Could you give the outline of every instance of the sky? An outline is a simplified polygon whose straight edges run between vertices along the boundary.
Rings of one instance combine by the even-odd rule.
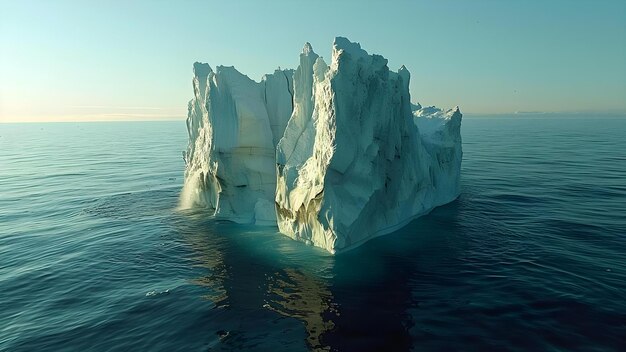
[[[184,119],[192,93],[192,65],[194,61],[208,62],[211,66],[230,65],[257,81],[276,68],[296,68],[303,45],[309,41],[317,53],[329,61],[334,36],[343,36],[360,43],[366,51],[386,56],[393,71],[404,65],[411,71],[411,95],[414,102],[448,108],[458,105],[464,113],[491,114],[525,112],[567,112],[626,113],[626,0],[532,0],[332,1],[328,0],[308,1],[64,1],[0,0],[0,122]]]

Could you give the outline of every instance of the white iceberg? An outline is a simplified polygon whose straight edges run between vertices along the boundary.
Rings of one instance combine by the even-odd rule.
[[[458,108],[444,112],[436,108],[411,104],[409,90],[410,73],[403,65],[398,72],[389,71],[385,57],[366,53],[359,45],[339,36],[334,42],[330,67],[306,44],[300,56],[300,66],[295,70],[278,70],[256,82],[231,67],[218,66],[214,72],[207,64],[194,64],[194,98],[190,102],[187,123],[190,142],[185,156],[187,167],[181,201],[181,207],[203,206],[213,210],[216,217],[242,223],[277,224],[280,232],[293,238],[325,249],[332,253],[354,247],[374,237],[391,232],[438,206],[454,200],[458,196],[462,153],[460,132],[461,114]]]

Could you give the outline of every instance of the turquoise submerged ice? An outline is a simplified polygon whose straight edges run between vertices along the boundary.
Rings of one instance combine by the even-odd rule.
[[[462,115],[458,108],[447,111],[412,104],[409,92],[410,73],[403,65],[397,72],[389,71],[385,57],[367,54],[358,44],[339,37],[334,41],[330,66],[315,53],[308,42],[300,55],[300,66],[295,70],[278,70],[257,83],[231,67],[218,66],[214,72],[207,64],[194,64],[194,98],[190,101],[188,118],[189,146],[186,155],[187,166],[181,204],[183,208],[199,206],[213,209],[216,217],[243,223],[278,226],[280,232],[294,239],[323,248],[332,253],[354,247],[374,237],[392,232],[435,207],[453,201],[459,194],[460,168],[462,156],[460,129]]]

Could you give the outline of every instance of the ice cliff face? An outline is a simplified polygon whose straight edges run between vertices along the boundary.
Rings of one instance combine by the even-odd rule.
[[[187,165],[184,187],[181,198],[181,207],[203,206],[214,210],[216,217],[242,223],[275,224],[274,200],[276,179],[275,168],[275,148],[292,112],[292,70],[278,71],[265,77],[259,84],[231,67],[218,66],[214,72],[208,64],[194,63],[194,97],[189,103],[187,124],[190,143],[185,157]]]
[[[194,64],[194,99],[189,103],[188,127],[190,142],[186,155],[187,167],[181,207],[203,206],[214,210],[216,216],[244,223],[277,224],[281,232],[295,239],[324,248],[333,253],[356,246],[371,238],[394,231],[416,217],[456,198],[459,193],[460,166],[462,153],[460,131],[461,115],[458,108],[445,112],[432,107],[426,108],[410,103],[409,86],[410,74],[404,66],[397,72],[389,71],[385,57],[366,53],[359,45],[344,38],[335,38],[331,62],[328,66],[307,43],[300,56],[300,66],[295,70],[278,70],[257,83],[230,67],[218,67],[214,73],[207,64]]]

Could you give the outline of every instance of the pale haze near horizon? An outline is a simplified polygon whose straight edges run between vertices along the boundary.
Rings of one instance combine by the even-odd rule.
[[[360,43],[366,51],[386,56],[393,71],[404,65],[411,71],[411,95],[414,102],[448,108],[459,105],[464,113],[485,114],[524,112],[584,112],[626,114],[626,1],[406,1],[371,2],[345,1],[290,2],[138,1],[83,2],[77,1],[0,1],[0,122],[142,120],[181,119],[186,116],[187,103],[192,95],[192,65],[194,61],[208,62],[211,66],[232,65],[255,81],[278,68],[297,68],[299,54],[305,42],[310,42],[316,52],[329,61],[333,37],[343,36]]]

